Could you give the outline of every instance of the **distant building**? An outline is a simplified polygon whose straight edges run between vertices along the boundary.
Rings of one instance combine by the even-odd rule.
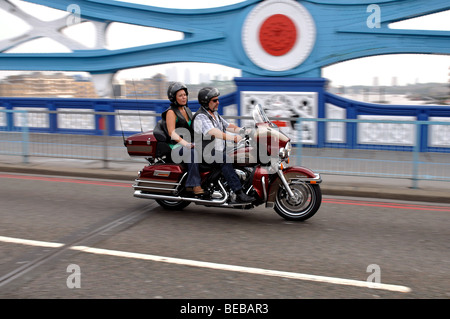
[[[62,73],[56,73],[50,74],[42,72],[32,72],[32,73],[13,75],[6,77],[0,84],[0,96],[11,97],[28,97],[32,98],[45,97],[70,98],[98,98],[94,84],[89,77],[77,74],[75,75],[70,75]],[[113,83],[113,98],[140,99],[146,99],[151,100],[158,99],[167,100],[167,89],[170,82],[167,76],[159,73],[150,78],[135,80],[125,80]],[[229,80],[225,81],[215,80],[198,84],[187,84],[189,91],[189,100],[197,100],[198,91],[205,86],[213,86],[218,88],[222,96],[234,92],[236,89],[234,82]],[[210,77],[204,73],[203,78],[205,81]]]
[[[40,72],[33,72],[31,73],[7,76],[0,85],[0,96],[17,97],[56,97],[61,98],[68,97],[91,98],[95,98],[99,97],[96,93],[94,85],[89,79],[78,76],[73,76],[60,73],[47,74]]]
[[[151,78],[144,79],[140,80],[126,80],[124,86],[121,91],[122,96],[128,99],[167,99],[167,88],[168,84],[167,77],[161,74],[157,74]]]
[[[97,95],[96,89],[93,83],[90,79],[87,78],[75,77],[75,81],[73,82],[75,93],[74,97],[79,98],[98,98],[98,93]]]

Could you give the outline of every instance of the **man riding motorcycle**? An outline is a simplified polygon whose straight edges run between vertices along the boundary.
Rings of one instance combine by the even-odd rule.
[[[229,134],[226,132],[240,133],[243,129],[231,123],[229,123],[218,114],[219,99],[220,93],[217,88],[209,87],[203,87],[198,94],[198,100],[201,106],[195,114],[193,118],[194,136],[194,143],[202,147],[196,147],[199,154],[205,163],[218,165],[231,188],[236,195],[236,201],[241,202],[250,203],[256,199],[252,196],[247,195],[243,192],[241,183],[233,167],[230,159],[226,155],[226,140],[230,140],[237,142],[243,138],[239,135]]]

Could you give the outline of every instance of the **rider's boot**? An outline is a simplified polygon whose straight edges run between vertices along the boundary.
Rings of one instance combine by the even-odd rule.
[[[255,198],[246,194],[240,188],[240,190],[236,192],[236,198],[238,202],[249,202],[249,203],[255,200]]]
[[[193,193],[196,195],[203,195],[205,193],[201,186],[194,186],[193,189]]]

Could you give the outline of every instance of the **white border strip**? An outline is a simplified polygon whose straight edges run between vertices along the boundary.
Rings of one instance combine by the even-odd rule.
[[[377,289],[406,293],[411,292],[410,288],[405,286],[377,283],[332,277],[312,275],[306,274],[273,270],[258,268],[224,264],[168,257],[146,254],[96,248],[84,246],[72,246],[69,249],[92,254],[103,255],[159,262],[202,268],[259,275],[285,278],[335,284],[340,285]],[[65,246],[62,244],[22,239],[0,236],[0,241],[27,245],[49,247],[58,247]]]

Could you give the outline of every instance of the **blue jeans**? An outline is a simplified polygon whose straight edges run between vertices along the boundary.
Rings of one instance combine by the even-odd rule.
[[[201,179],[199,171],[198,162],[199,161],[195,160],[197,156],[197,153],[194,148],[188,149],[190,148],[181,147],[180,148],[179,152],[180,156],[183,156],[184,152],[190,152],[190,160],[186,160],[185,162],[188,168],[188,174],[185,186],[188,187],[200,186],[201,184]]]
[[[231,163],[226,161],[226,154],[222,152],[217,151],[217,155],[220,156],[220,152],[223,156],[223,160],[222,163],[216,163],[221,169],[222,173],[227,181],[230,187],[235,193],[243,188],[240,181]],[[215,151],[212,152],[215,153]],[[214,153],[213,156],[215,156]]]

